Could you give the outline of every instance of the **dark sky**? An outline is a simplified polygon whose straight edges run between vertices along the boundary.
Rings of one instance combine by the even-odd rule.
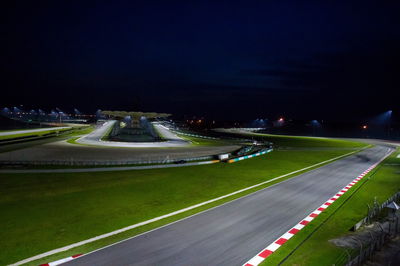
[[[204,115],[215,118],[246,119],[261,117],[273,117],[282,114],[301,119],[358,119],[392,109],[394,113],[399,112],[399,98],[393,95],[400,89],[399,73],[400,47],[400,1],[281,1],[129,1],[125,2],[113,1],[90,3],[86,1],[12,1],[1,10],[1,81],[2,92],[0,107],[21,104],[45,108],[77,108],[86,111],[101,109],[127,109]]]

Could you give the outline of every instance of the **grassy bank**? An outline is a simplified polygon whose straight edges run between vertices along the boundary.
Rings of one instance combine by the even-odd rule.
[[[198,146],[221,146],[229,144],[232,144],[232,142],[230,142],[222,140],[210,139],[202,138],[191,136],[181,134],[177,133],[178,136],[192,143],[193,145]]]
[[[346,148],[344,147],[350,148],[359,147],[365,144],[357,142],[338,139],[322,138],[317,137],[295,136],[278,135],[257,133],[249,132],[243,133],[245,132],[229,131],[223,131],[224,133],[228,133],[232,135],[239,135],[254,139],[267,141],[272,142],[275,146],[280,147],[289,147],[293,148],[308,147],[308,148],[312,147],[316,148],[321,147],[330,147],[334,148],[339,147]]]
[[[57,135],[63,135],[67,134],[69,136],[75,136],[89,133],[93,130],[93,126],[88,126],[84,125],[81,127],[74,127],[62,129],[55,129],[49,128],[48,130],[37,132],[32,132],[16,134],[12,134],[4,136],[0,136],[0,140],[2,141],[15,140],[21,140],[37,138],[48,136]]]
[[[46,135],[51,133],[60,132],[60,133],[63,132],[71,130],[70,128],[62,129],[53,129],[49,128],[48,130],[37,132],[19,133],[2,136],[0,136],[0,140],[9,140],[23,138],[34,137],[38,137]],[[12,133],[11,131],[10,133]]]
[[[329,150],[287,151],[275,151],[269,154],[233,164],[220,164],[167,169],[142,170],[119,172],[66,174],[0,174],[0,210],[2,214],[0,238],[8,241],[0,241],[0,264],[8,264],[44,252],[146,220],[241,189],[314,164],[350,152],[346,149]],[[109,238],[44,259],[38,262],[49,261],[76,253],[85,253],[96,248],[159,226],[174,220],[222,203],[218,202],[192,211]],[[348,148],[347,142],[346,145],[334,147]]]
[[[62,134],[55,134],[47,136],[37,137],[32,137],[20,139],[16,139],[15,141],[10,141],[6,140],[7,143],[1,143],[5,145],[0,145],[0,153],[21,149],[28,148],[33,146],[40,145],[57,141],[64,140],[71,138],[75,138],[75,136],[80,135],[87,134],[94,129],[92,126],[84,126],[80,128],[75,128],[71,131],[63,131]]]
[[[385,160],[376,170],[372,172],[365,178],[340,198],[325,211],[321,214],[268,258],[265,261],[262,265],[303,265],[341,265],[345,260],[346,254],[344,249],[337,247],[327,241],[352,233],[348,230],[351,228],[367,214],[367,204],[372,204],[375,196],[380,203],[384,201],[395,193],[400,190],[400,181],[399,177],[400,165],[400,159],[395,157],[399,154],[399,149],[393,155]]]
[[[23,130],[31,130],[42,129],[39,127],[36,128],[32,128],[20,129],[22,128],[16,129],[1,130],[0,129],[0,133],[7,132],[13,132]]]
[[[71,137],[72,137],[85,135],[90,133],[94,130],[94,126],[84,126],[86,127],[79,128],[75,128],[74,131],[73,131],[69,134],[67,135]]]

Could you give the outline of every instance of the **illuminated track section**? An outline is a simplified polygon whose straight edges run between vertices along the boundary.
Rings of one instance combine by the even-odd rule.
[[[100,127],[95,130],[91,133],[76,140],[77,143],[86,145],[99,146],[115,147],[136,148],[145,148],[172,147],[178,147],[189,146],[191,143],[179,137],[175,134],[171,132],[168,128],[158,123],[153,123],[153,125],[159,134],[166,140],[158,142],[127,142],[109,141],[101,140],[111,129],[117,121],[116,120],[112,120],[106,122]]]
[[[51,127],[49,128],[30,129],[24,130],[18,130],[10,131],[0,132],[0,137],[5,136],[9,136],[23,134],[28,134],[33,133],[31,134],[37,133],[49,131],[55,131],[62,130],[71,129],[71,127]]]

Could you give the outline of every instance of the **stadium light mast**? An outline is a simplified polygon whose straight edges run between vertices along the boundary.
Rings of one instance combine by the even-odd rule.
[[[317,130],[321,125],[318,120],[315,119],[311,121],[311,125],[313,130],[313,135],[316,136]]]
[[[390,138],[391,134],[391,122],[392,110],[390,110],[387,112],[388,118],[388,138]]]

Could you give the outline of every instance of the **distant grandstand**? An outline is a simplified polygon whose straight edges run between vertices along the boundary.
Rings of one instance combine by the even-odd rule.
[[[119,120],[115,124],[108,137],[110,141],[111,140],[115,141],[138,142],[143,142],[160,141],[161,139],[156,131],[150,121],[156,119],[168,118],[172,114],[163,113],[147,112],[138,112],[116,111],[102,111],[102,114],[109,118]]]

